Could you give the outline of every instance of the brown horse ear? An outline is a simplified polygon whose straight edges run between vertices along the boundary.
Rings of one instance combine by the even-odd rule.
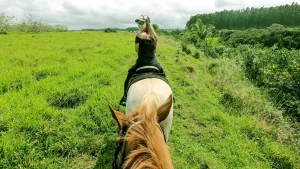
[[[125,125],[126,127],[128,123],[128,118],[125,114],[113,109],[110,105],[108,105],[112,114],[113,117],[116,121],[120,130],[124,129]]]
[[[157,110],[158,121],[160,122],[166,119],[169,114],[171,108],[173,103],[172,98],[173,98],[172,93],[167,99]]]

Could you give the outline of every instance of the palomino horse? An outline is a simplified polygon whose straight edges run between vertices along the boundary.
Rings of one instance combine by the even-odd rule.
[[[166,144],[171,127],[173,115],[173,99],[172,92],[168,84],[163,80],[156,78],[146,78],[131,85],[128,91],[126,106],[126,115],[120,112],[115,110],[109,105],[112,115],[118,124],[120,131],[120,135],[117,139],[118,144],[115,156],[115,160],[113,164],[113,168],[129,168],[140,169],[144,168],[159,169],[174,169],[172,161]]]

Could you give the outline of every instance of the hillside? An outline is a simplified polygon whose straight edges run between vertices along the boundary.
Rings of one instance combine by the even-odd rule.
[[[115,147],[115,141],[117,134],[117,125],[111,116],[107,104],[111,104],[115,108],[124,112],[125,108],[117,105],[122,95],[123,85],[128,69],[136,61],[136,56],[133,43],[135,34],[122,32],[112,33],[77,31],[79,32],[45,33],[36,34],[14,33],[0,36],[0,78],[0,168],[111,168]],[[186,54],[181,51],[181,44],[169,38],[160,36],[157,52],[158,59],[166,72],[176,99],[173,124],[168,143],[174,166],[178,169],[211,168],[300,168],[299,133],[283,117],[281,111],[275,109],[260,90],[251,85],[234,60],[223,58],[214,59],[201,53],[198,59]]]

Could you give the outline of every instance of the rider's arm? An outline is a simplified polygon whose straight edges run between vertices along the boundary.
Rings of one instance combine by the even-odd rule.
[[[141,38],[141,33],[139,33],[141,32],[137,33],[135,41],[135,50],[138,54],[139,50],[139,45]]]
[[[135,43],[135,50],[138,54],[139,48],[139,43]]]

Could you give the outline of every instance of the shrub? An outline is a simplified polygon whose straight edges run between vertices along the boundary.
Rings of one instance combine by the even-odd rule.
[[[186,43],[181,43],[182,49],[182,51],[189,55],[190,53],[191,55],[191,51],[188,47],[188,44]]]
[[[271,47],[275,45],[280,49],[282,48],[293,49],[300,49],[300,31],[298,30],[288,30],[281,25],[277,24],[274,24],[267,29],[249,29],[242,31],[235,31],[227,30],[229,31],[224,30],[220,31],[220,36],[224,42],[231,46],[236,47],[240,44],[247,44],[251,45],[262,44],[263,47]]]
[[[197,52],[195,52],[193,56],[195,59],[199,59],[200,58],[200,54],[197,50]]]
[[[260,87],[264,87],[267,91],[272,101],[280,107],[285,110],[285,114],[293,118],[298,121],[300,121],[300,113],[299,109],[300,105],[300,52],[296,50],[290,50],[285,49],[277,50],[267,49],[261,50],[257,48],[251,48],[251,46],[240,45],[237,49],[238,49],[239,54],[242,58],[240,60],[244,69],[246,77],[252,81],[256,85]]]
[[[107,28],[103,31],[107,33],[113,32],[117,32],[116,29],[108,28]]]

